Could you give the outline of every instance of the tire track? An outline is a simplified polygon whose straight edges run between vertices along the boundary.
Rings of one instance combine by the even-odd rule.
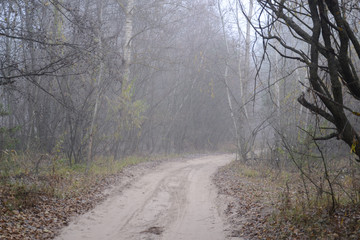
[[[215,202],[216,196],[216,190],[211,181],[211,177],[218,167],[226,164],[232,160],[232,155],[216,155],[176,162],[168,162],[161,165],[155,170],[144,175],[122,192],[117,191],[103,203],[97,206],[94,210],[79,217],[63,230],[56,240],[89,240],[93,239],[116,240],[136,240],[140,239],[153,240],[178,240],[182,239],[191,240],[211,239],[218,240],[225,239],[224,228],[222,220],[219,216]]]

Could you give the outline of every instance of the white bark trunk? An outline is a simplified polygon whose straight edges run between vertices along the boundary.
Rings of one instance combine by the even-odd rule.
[[[280,122],[281,118],[281,104],[280,87],[280,76],[278,63],[278,56],[276,53],[275,58],[275,81],[274,85],[275,91],[276,104],[277,110],[277,116]]]
[[[92,153],[93,151],[93,142],[94,136],[96,132],[96,121],[98,110],[101,95],[100,86],[101,83],[103,79],[103,76],[104,62],[102,58],[100,60],[98,76],[95,83],[95,103],[93,111],[90,129],[89,141],[88,150],[88,163],[92,161],[93,157]],[[99,47],[100,55],[104,54],[103,53],[103,42],[101,28],[102,23],[103,19],[103,10],[102,1],[98,1],[98,16],[99,26],[100,24],[98,35]]]
[[[224,80],[226,87],[226,89],[228,104],[230,110],[230,114],[232,119],[235,131],[236,144],[237,149],[240,149],[240,142],[238,130],[237,123],[233,108],[232,103],[229,86],[228,85],[228,69],[227,58],[225,61],[225,65]],[[230,52],[229,49],[227,38],[225,30],[225,24],[223,15],[220,4],[220,1],[218,1],[218,10],[220,15],[222,27],[223,34],[225,42],[227,53],[228,56]]]
[[[129,82],[130,74],[131,52],[131,43],[133,32],[133,13],[132,13],[134,8],[135,0],[128,0],[127,3],[125,10],[126,19],[125,26],[124,44],[123,49],[124,73],[123,71],[123,86],[128,84],[127,83]]]
[[[244,89],[246,89],[246,83],[249,79],[250,57],[250,52],[251,34],[250,36],[251,30],[251,26],[249,22],[247,21],[246,27],[245,40],[245,58],[243,63],[242,60],[242,51],[239,51],[238,70],[240,85],[241,103],[243,107],[244,117],[245,115],[245,120],[248,120],[248,112],[245,104],[246,102],[246,95]],[[236,17],[236,21],[239,38],[244,35],[243,34],[240,26],[238,13],[239,11],[238,1],[236,1],[236,7],[235,11]],[[252,19],[253,11],[253,0],[250,0],[249,4],[249,8],[248,12],[247,17],[250,21]]]

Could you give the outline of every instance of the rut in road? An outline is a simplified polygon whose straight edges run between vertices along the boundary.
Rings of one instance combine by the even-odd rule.
[[[215,203],[216,197],[216,189],[211,182],[211,176],[219,167],[228,163],[233,159],[233,155],[217,155],[192,159],[180,162],[168,162],[161,165],[155,170],[141,177],[128,188],[123,191],[114,192],[106,201],[99,205],[92,211],[79,217],[63,230],[57,240],[97,239],[112,240],[134,240],[142,239],[150,240],[154,239],[173,240],[217,240],[226,239],[224,231],[224,224],[219,214]]]

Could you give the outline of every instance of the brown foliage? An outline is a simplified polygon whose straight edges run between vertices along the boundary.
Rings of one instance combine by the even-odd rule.
[[[304,196],[304,192],[301,184],[301,180],[298,174],[292,172],[291,180],[283,178],[277,173],[272,173],[264,168],[250,167],[238,162],[234,162],[229,165],[221,169],[215,176],[215,182],[219,189],[220,194],[230,196],[232,200],[228,202],[228,206],[225,212],[231,226],[229,230],[232,237],[244,237],[247,239],[360,239],[360,207],[358,203],[339,204],[335,212],[330,213],[329,202],[326,197],[314,204],[309,204]]]

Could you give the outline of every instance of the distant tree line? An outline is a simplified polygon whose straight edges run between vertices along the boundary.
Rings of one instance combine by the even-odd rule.
[[[165,1],[79,0],[35,0],[31,1],[7,0],[0,3],[0,97],[1,115],[0,150],[33,151],[48,153],[59,151],[72,163],[80,163],[99,155],[111,156],[116,159],[137,152],[154,153],[214,150],[233,140],[224,84],[220,72],[225,64],[222,59],[226,58],[225,48],[215,8],[206,1],[185,1],[169,0]]]

